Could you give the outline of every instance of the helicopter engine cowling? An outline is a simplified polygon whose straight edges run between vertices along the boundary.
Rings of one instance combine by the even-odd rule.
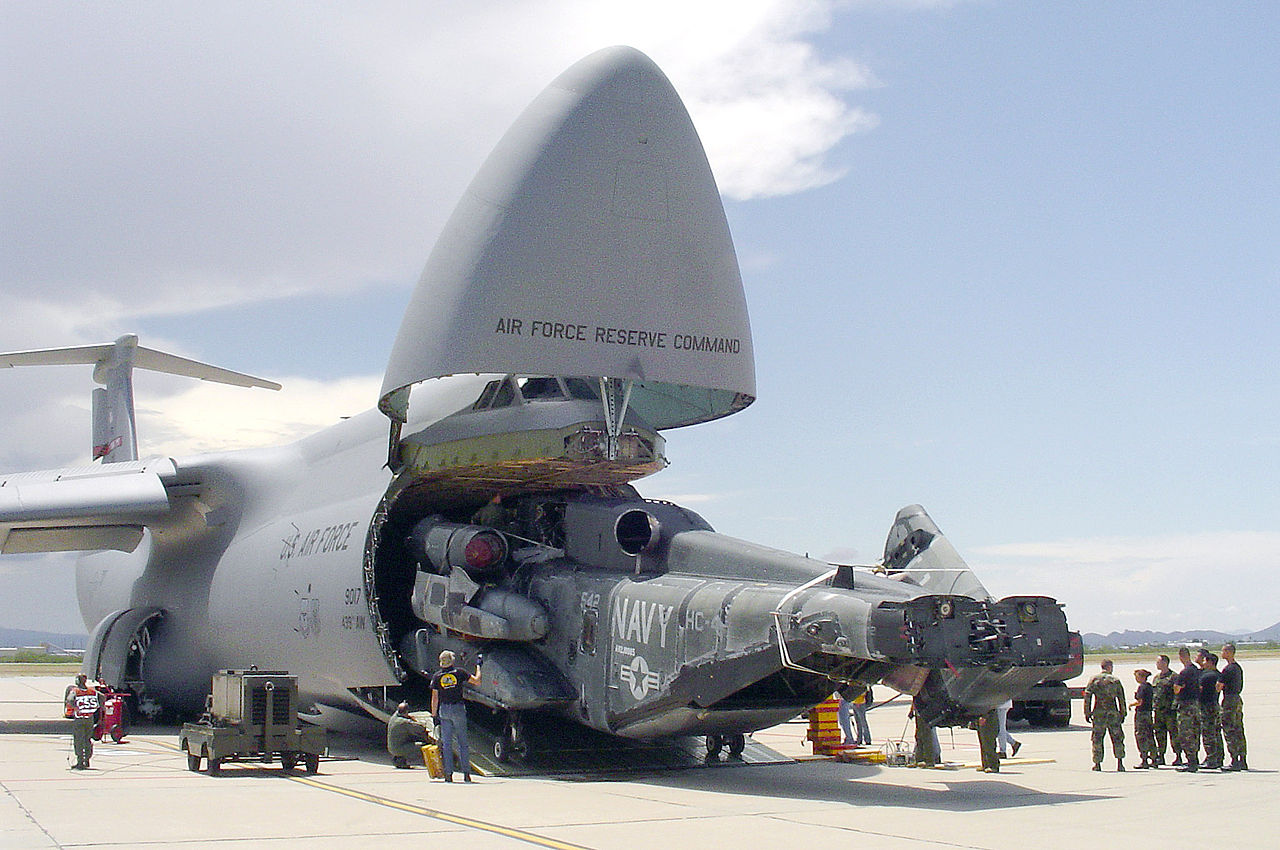
[[[417,522],[409,536],[409,544],[425,567],[437,574],[446,575],[455,567],[463,569],[475,581],[490,580],[500,575],[509,553],[509,547],[505,536],[497,530],[483,526],[458,524],[445,521],[436,515]]]

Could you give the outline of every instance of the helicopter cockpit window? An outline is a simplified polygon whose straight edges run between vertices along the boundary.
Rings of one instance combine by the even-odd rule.
[[[562,400],[564,395],[556,378],[552,377],[531,377],[525,379],[520,387],[521,394],[525,401],[554,400]]]

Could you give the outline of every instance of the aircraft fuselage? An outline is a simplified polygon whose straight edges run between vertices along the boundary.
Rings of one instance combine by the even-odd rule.
[[[143,545],[133,554],[99,553],[82,558],[77,579],[85,623],[139,629],[134,635],[96,635],[98,672],[178,710],[198,710],[216,669],[254,666],[295,672],[304,699],[319,705],[380,715],[402,698],[423,706],[438,651],[451,648],[467,665],[484,652],[482,682],[469,696],[497,712],[546,711],[609,733],[637,738],[753,731],[794,715],[829,694],[833,680],[895,681],[905,689],[919,689],[931,669],[954,672],[936,715],[967,716],[992,706],[1035,681],[1065,653],[1065,623],[1055,602],[1034,596],[998,601],[936,592],[904,577],[843,568],[717,534],[699,515],[673,504],[643,500],[629,486],[508,489],[503,513],[487,527],[467,524],[484,497],[384,469],[385,421],[372,411],[287,447],[198,457],[174,462],[191,483],[178,490],[171,519],[153,526]],[[466,565],[434,564],[414,546],[414,535],[433,527],[497,531],[512,549],[496,570],[471,576]],[[484,382],[456,379],[455,398],[465,398]],[[1018,605],[1030,603],[1036,617],[1021,617]]]

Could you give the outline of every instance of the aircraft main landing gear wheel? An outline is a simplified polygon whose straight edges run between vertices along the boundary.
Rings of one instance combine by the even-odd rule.
[[[220,775],[221,758],[208,757],[207,772],[211,777]]]
[[[522,759],[528,757],[529,747],[523,721],[516,712],[511,712],[502,734],[494,743],[494,755],[496,760],[504,763],[510,761],[513,757]]]
[[[730,757],[737,758],[741,758],[745,748],[745,734],[741,733],[730,735],[725,737]]]
[[[318,773],[320,757],[318,753],[308,753],[304,755],[305,773],[313,775]]]
[[[297,759],[295,754],[291,752],[282,752],[279,754],[282,768],[287,771],[291,770],[297,765]]]
[[[201,756],[187,752],[187,762],[188,770],[192,772],[199,772],[200,768]]]
[[[504,734],[495,740],[493,749],[494,757],[499,763],[508,763],[514,758],[524,759],[529,753],[528,744],[523,741],[519,743],[512,743],[508,736]]]
[[[725,746],[726,742],[724,736],[717,734],[711,734],[706,736],[705,742],[707,758],[717,758]]]

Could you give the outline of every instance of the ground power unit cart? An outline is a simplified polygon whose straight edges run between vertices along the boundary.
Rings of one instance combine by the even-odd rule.
[[[223,762],[253,760],[269,764],[277,755],[283,768],[289,771],[301,762],[309,775],[318,772],[320,754],[326,749],[325,730],[301,722],[298,717],[298,691],[296,677],[282,671],[226,670],[214,675],[206,712],[198,722],[183,724],[179,742],[187,757],[189,770],[199,772],[202,760],[207,760],[208,775],[217,776]]]

